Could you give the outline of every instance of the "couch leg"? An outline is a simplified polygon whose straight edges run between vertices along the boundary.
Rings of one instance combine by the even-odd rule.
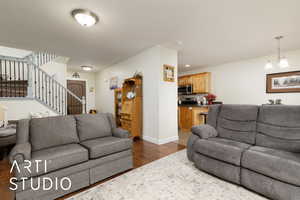
[[[2,147],[0,149],[0,160],[2,160],[6,158],[6,156],[8,156],[14,145],[8,145],[10,146]]]
[[[5,153],[5,148],[0,148],[0,161],[4,159]]]

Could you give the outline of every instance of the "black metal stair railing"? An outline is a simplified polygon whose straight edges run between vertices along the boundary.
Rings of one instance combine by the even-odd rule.
[[[34,98],[41,102],[42,102],[52,108],[56,111],[60,113],[65,115],[68,113],[67,110],[67,102],[68,98],[71,98],[84,106],[85,103],[83,99],[81,99],[78,97],[64,86],[49,75],[43,70],[37,66],[33,66],[33,78],[32,76],[33,84],[32,91]]]
[[[84,107],[83,112],[86,112],[85,107],[85,98],[82,99],[77,96],[43,70],[39,67],[52,61],[57,57],[55,54],[43,53],[35,53],[22,59],[18,58],[0,56],[0,98],[30,98],[35,99],[58,113],[64,115],[68,114],[67,105],[67,101],[71,99],[73,102],[76,101]]]
[[[2,57],[0,60],[0,97],[26,97],[27,95],[28,79],[28,66],[27,62],[19,60],[15,60],[11,59],[8,57]]]

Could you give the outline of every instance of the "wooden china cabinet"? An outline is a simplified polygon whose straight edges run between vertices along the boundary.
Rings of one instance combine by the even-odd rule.
[[[124,82],[121,90],[115,91],[115,98],[117,97],[121,98],[117,101],[115,99],[115,104],[118,103],[118,106],[116,106],[116,109],[118,109],[118,114],[119,120],[117,117],[117,123],[120,122],[120,127],[126,130],[128,130],[133,138],[137,138],[141,137],[142,131],[142,77],[135,77],[124,80]],[[121,91],[121,95],[116,93]],[[121,104],[120,106],[120,102],[121,100]]]

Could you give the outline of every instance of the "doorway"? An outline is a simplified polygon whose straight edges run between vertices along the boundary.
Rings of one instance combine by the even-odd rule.
[[[86,100],[86,81],[78,80],[67,80],[67,89],[69,90],[81,99],[83,99],[83,96]],[[69,94],[68,93],[67,104],[67,111],[68,115],[81,114],[85,112],[86,112],[86,103],[83,108],[82,104],[76,99],[76,98]]]

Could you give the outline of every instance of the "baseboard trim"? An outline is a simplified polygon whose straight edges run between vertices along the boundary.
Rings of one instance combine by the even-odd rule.
[[[159,145],[165,144],[171,142],[177,141],[179,138],[178,136],[175,136],[171,137],[162,139],[161,138],[158,142]]]
[[[156,144],[158,144],[158,140],[155,138],[147,136],[143,136],[143,140]]]
[[[179,139],[178,136],[168,137],[170,138],[159,139],[147,136],[143,136],[143,140],[145,140],[152,143],[160,145],[175,141],[177,141]]]

